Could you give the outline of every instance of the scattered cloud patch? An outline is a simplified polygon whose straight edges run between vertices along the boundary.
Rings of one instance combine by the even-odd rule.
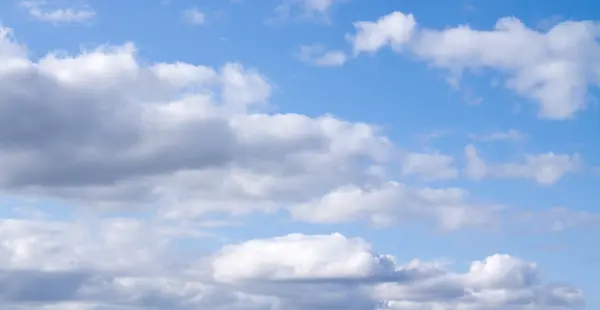
[[[278,19],[305,19],[325,21],[329,21],[329,13],[335,5],[347,2],[349,0],[283,0],[276,6],[275,10]]]
[[[344,64],[347,60],[347,56],[344,52],[337,50],[329,50],[325,47],[318,44],[312,45],[306,45],[301,47],[298,53],[298,56],[300,60],[309,64],[317,66],[340,66]]]
[[[573,288],[541,284],[537,265],[507,255],[497,254],[488,257],[484,260],[472,262],[468,271],[460,274],[443,272],[431,277],[426,281],[407,284],[388,283],[378,285],[375,290],[375,295],[386,300],[387,309],[423,309],[439,307],[450,309],[502,309],[506,308],[523,309],[529,308],[534,309],[575,309],[583,306],[583,292]],[[410,296],[419,296],[424,299],[416,299]],[[432,291],[439,292],[429,296]]]
[[[459,188],[442,188],[414,187],[396,182],[389,182],[383,184],[359,187],[355,186],[344,186],[330,192],[321,197],[308,202],[293,206],[290,211],[294,218],[301,220],[318,223],[340,223],[352,221],[365,221],[376,226],[385,226],[417,220],[433,220],[441,230],[452,231],[463,228],[474,227],[483,228],[498,227],[499,221],[498,215],[505,207],[497,205],[477,205],[469,201],[469,192]]]
[[[506,131],[496,131],[484,134],[469,134],[468,137],[473,140],[481,142],[485,142],[508,141],[522,141],[528,138],[527,134],[526,134],[514,129],[510,129]]]
[[[530,28],[517,18],[509,17],[499,19],[493,30],[480,30],[467,26],[449,27],[441,30],[422,27],[417,28],[417,23],[412,15],[397,11],[381,17],[375,21],[361,21],[355,23],[356,33],[346,36],[350,39],[356,55],[363,52],[373,53],[387,46],[398,52],[407,52],[428,62],[431,66],[447,70],[455,80],[466,71],[487,68],[509,76],[505,84],[507,88],[537,104],[540,118],[559,120],[570,119],[587,107],[589,99],[588,88],[599,84],[600,69],[600,44],[597,39],[597,23],[590,21],[565,21],[557,23],[547,30],[539,30]]]
[[[456,133],[452,130],[430,130],[421,134],[417,137],[420,143],[424,144],[426,146],[430,145],[436,141],[441,139],[448,138],[454,135]]]
[[[600,214],[598,214],[586,211],[577,211],[569,208],[561,207],[556,207],[537,213],[532,211],[524,212],[521,216],[521,221],[529,225],[532,225],[535,229],[543,231],[561,232],[566,230],[589,227],[590,228],[595,228],[600,227]]]
[[[45,1],[34,1],[21,1],[20,6],[27,10],[28,14],[35,19],[39,21],[55,24],[64,24],[88,22],[96,16],[96,12],[89,8],[56,8],[51,6]]]
[[[364,52],[369,53],[375,53],[385,46],[389,46],[397,51],[401,51],[405,45],[412,40],[416,30],[417,23],[412,14],[406,14],[399,12],[394,12],[381,17],[375,21],[359,21],[354,23],[356,33],[351,35],[346,36],[353,46],[354,54],[357,55]]]
[[[426,153],[417,153],[411,152],[403,156],[401,171],[404,176],[414,176],[426,180],[430,180],[453,179],[459,177],[459,170],[455,165],[454,158],[448,155],[445,155],[438,152]]]
[[[468,145],[465,149],[465,154],[467,162],[464,172],[465,176],[473,179],[494,178],[516,178],[531,179],[542,185],[550,185],[554,184],[568,174],[578,172],[582,165],[582,160],[578,154],[561,154],[549,153],[533,155],[526,155],[523,161],[519,163],[488,164],[480,157],[476,148],[472,145]]]
[[[205,14],[196,8],[189,8],[184,11],[183,16],[184,20],[188,23],[192,25],[203,25],[206,21],[206,19]]]

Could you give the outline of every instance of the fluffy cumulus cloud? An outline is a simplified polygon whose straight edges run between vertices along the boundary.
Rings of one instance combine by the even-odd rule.
[[[218,281],[227,282],[262,280],[277,281],[313,281],[321,279],[342,280],[363,279],[373,277],[390,275],[394,273],[394,261],[390,257],[375,255],[368,244],[362,239],[349,239],[339,234],[310,236],[298,234],[264,240],[253,240],[237,245],[231,245],[222,249],[213,263],[215,277]]]
[[[598,40],[598,24],[590,21],[567,21],[559,23],[546,31],[541,31],[528,27],[521,21],[515,18],[500,18],[492,30],[480,30],[467,26],[450,27],[441,30],[426,28],[417,28],[417,23],[413,15],[400,12],[393,12],[374,21],[361,21],[355,23],[356,33],[349,36],[356,54],[363,52],[373,53],[387,46],[399,52],[406,51],[436,67],[447,70],[456,78],[466,71],[483,68],[492,69],[507,77],[505,87],[538,104],[540,117],[550,119],[571,119],[576,113],[585,109],[588,104],[588,88],[600,84],[600,44]]]
[[[574,288],[556,285],[545,285],[540,282],[538,267],[534,264],[506,255],[497,254],[480,261],[473,262],[467,272],[461,274],[441,271],[437,274],[426,279],[408,284],[398,283],[390,283],[380,284],[375,287],[375,295],[384,300],[389,309],[501,309],[570,309],[582,307],[582,292]]]
[[[189,309],[201,307],[215,309],[268,309],[269,299],[233,290],[229,291],[217,287],[209,281],[203,281],[200,274],[192,272],[191,262],[179,260],[166,253],[171,237],[153,225],[130,219],[112,219],[95,222],[74,222],[19,220],[4,220],[0,225],[0,246],[3,268],[0,274],[6,284],[0,287],[0,302],[3,308],[22,309]]]
[[[374,165],[385,160],[391,143],[369,124],[350,123],[328,116],[312,118],[296,114],[264,114],[259,111],[268,104],[272,84],[260,73],[236,63],[229,63],[218,69],[182,63],[160,63],[144,67],[136,58],[133,44],[100,48],[84,52],[80,55],[62,57],[50,54],[34,62],[26,58],[26,50],[11,39],[9,30],[3,30],[0,76],[3,82],[0,92],[2,125],[0,166],[4,172],[0,181],[5,193],[53,197],[78,202],[84,207],[101,206],[126,206],[136,202],[163,201],[167,203],[212,200],[210,205],[235,208],[237,199],[250,202],[237,211],[243,212],[254,200],[256,208],[268,208],[277,197],[303,198],[308,192],[319,190],[323,185],[370,178],[359,163],[366,162]],[[314,171],[320,171],[322,176],[315,177]]]
[[[289,113],[269,113],[273,83],[258,70],[233,62],[216,67],[180,62],[152,63],[138,57],[134,43],[93,48],[74,55],[52,52],[35,59],[9,28],[0,28],[0,192],[2,199],[41,204],[40,210],[66,205],[70,212],[29,213],[19,216],[8,216],[12,210],[4,203],[0,229],[0,308],[20,310],[64,309],[123,310],[162,309],[245,309],[268,310],[351,309],[362,310],[397,309],[572,310],[583,305],[583,293],[578,288],[543,282],[536,265],[508,255],[494,255],[473,263],[467,273],[452,272],[444,262],[398,262],[393,256],[378,254],[367,241],[338,234],[320,235],[294,234],[228,244],[208,253],[188,246],[190,240],[200,243],[218,223],[209,219],[279,211],[298,221],[326,224],[361,220],[378,227],[420,220],[447,231],[476,226],[490,227],[496,225],[504,206],[480,202],[463,188],[413,185],[402,180],[414,178],[425,181],[454,179],[462,176],[451,157],[437,152],[400,152],[376,125],[341,120],[330,115],[312,116]],[[524,164],[488,165],[471,146],[469,176],[530,178],[549,185],[577,167],[577,157],[550,154],[528,157]],[[381,24],[356,24],[367,33],[352,38],[361,51],[375,51],[382,43],[398,47],[413,40],[414,19],[396,14]],[[306,2],[325,12],[333,1]],[[575,217],[562,226],[577,225],[584,220]],[[406,24],[400,28],[393,26],[397,18]],[[383,35],[374,33],[381,28],[389,29]]]
[[[272,86],[269,80],[257,71],[233,62],[218,69],[184,63],[160,63],[145,65],[137,59],[134,45],[110,46],[86,51],[76,56],[47,55],[35,61],[28,59],[26,49],[12,38],[10,30],[4,29],[0,53],[4,60],[0,68],[1,131],[0,180],[4,194],[16,197],[32,197],[56,200],[86,209],[112,210],[117,209],[157,208],[163,217],[176,219],[200,217],[211,213],[246,214],[251,212],[289,209],[296,219],[319,222],[335,222],[358,219],[365,215],[374,223],[398,222],[411,218],[436,219],[443,228],[454,228],[484,222],[493,208],[472,205],[467,198],[468,192],[457,188],[415,188],[392,180],[384,173],[393,153],[393,145],[376,127],[363,123],[351,123],[326,115],[313,118],[297,114],[268,114],[262,111],[268,106]],[[438,178],[452,178],[457,172],[450,165],[450,158],[434,155],[408,155],[402,169],[405,174]]]
[[[300,309],[429,309],[434,306],[443,309],[574,309],[582,304],[582,292],[574,287],[543,283],[536,265],[507,255],[496,255],[472,263],[468,273],[455,273],[447,270],[443,262],[424,262],[416,260],[401,265],[391,256],[376,254],[366,241],[337,234],[325,235],[307,235],[297,234],[227,245],[211,256],[177,256],[169,253],[169,239],[157,229],[134,220],[112,219],[94,223],[42,222],[30,220],[7,220],[0,223],[0,249],[3,261],[0,276],[6,285],[0,286],[0,303],[4,309],[246,309],[269,310]]]

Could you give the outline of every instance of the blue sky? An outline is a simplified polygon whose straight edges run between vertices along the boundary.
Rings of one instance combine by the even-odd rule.
[[[351,309],[375,309],[385,301],[387,309],[575,309],[600,307],[597,279],[600,272],[599,230],[600,218],[595,195],[600,189],[600,114],[596,98],[600,81],[600,13],[594,1],[563,2],[498,0],[445,2],[338,0],[141,1],[51,0],[44,2],[11,0],[0,3],[0,24],[7,33],[0,42],[0,120],[0,164],[6,175],[0,178],[1,197],[0,252],[8,276],[23,269],[41,273],[86,273],[87,277],[137,283],[104,291],[85,281],[71,291],[45,299],[24,283],[25,297],[0,289],[0,302],[16,309],[40,309],[44,306],[80,309],[187,309],[192,306],[219,309]],[[439,282],[475,294],[450,298],[423,275],[423,292],[411,291],[402,280],[380,280],[378,270],[393,278],[415,257],[422,261],[418,271],[427,274],[426,261],[442,264]],[[309,305],[290,292],[305,292],[298,280],[313,282],[342,296],[362,296],[355,301],[321,298]],[[173,292],[175,286],[189,287],[191,282],[227,291],[217,297],[213,291]],[[232,300],[236,293],[272,298],[265,301]],[[478,275],[470,263],[488,258],[488,268]],[[127,296],[149,296],[158,290],[163,298],[155,301]],[[394,270],[387,270],[384,254],[395,256]],[[290,291],[272,288],[272,280],[286,282]],[[343,290],[334,286],[342,279],[356,281]],[[357,256],[369,254],[370,262],[352,263]],[[161,287],[165,271],[174,287]],[[174,270],[173,260],[194,266]],[[70,286],[62,277],[54,285]],[[535,273],[526,262],[536,262]],[[450,267],[438,262],[452,260]]]

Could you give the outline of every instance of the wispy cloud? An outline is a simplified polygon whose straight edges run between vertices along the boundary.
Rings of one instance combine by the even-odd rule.
[[[347,0],[282,0],[275,8],[276,17],[266,22],[272,22],[278,20],[301,19],[317,20],[322,21],[329,22],[329,13],[336,4],[347,2]]]
[[[185,10],[183,14],[183,17],[186,22],[192,25],[202,25],[206,22],[206,18],[205,14],[198,9],[196,8],[190,8],[186,10]]]
[[[88,7],[78,8],[71,7],[67,8],[52,8],[44,1],[21,1],[20,6],[26,9],[29,15],[37,20],[55,24],[77,23],[88,22],[96,16],[96,12]]]
[[[490,133],[484,134],[469,134],[469,138],[473,140],[484,142],[505,141],[521,141],[527,138],[526,134],[514,129],[510,129],[506,131],[495,131]]]
[[[313,65],[320,66],[340,66],[344,64],[347,60],[347,56],[344,52],[337,50],[329,50],[323,46],[319,44],[314,44],[312,45],[305,45],[301,47],[298,53],[298,58],[302,61]]]
[[[560,232],[571,229],[584,228],[586,227],[597,228],[600,223],[600,214],[583,211],[577,211],[569,208],[561,207],[555,207],[542,212],[535,212],[531,211],[525,212],[521,215],[521,221],[533,227],[543,231]]]

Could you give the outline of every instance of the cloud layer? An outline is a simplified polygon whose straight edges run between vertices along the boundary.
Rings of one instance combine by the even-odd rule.
[[[177,239],[154,226],[132,219],[107,219],[102,221],[76,223],[26,220],[3,220],[0,224],[0,247],[3,269],[0,276],[7,285],[0,287],[0,304],[7,309],[194,309],[200,308],[221,309],[362,309],[497,309],[575,309],[582,305],[583,295],[580,290],[568,286],[543,283],[536,265],[507,255],[495,255],[472,263],[466,274],[448,271],[444,262],[423,262],[416,259],[405,264],[397,263],[393,256],[376,254],[366,241],[358,238],[348,238],[340,234],[322,235],[295,234],[228,245],[213,255],[207,256],[174,255],[171,245]]]
[[[585,166],[579,154],[526,154],[521,161],[498,163],[482,158],[475,145],[466,145],[463,162],[439,151],[406,150],[395,144],[374,124],[352,122],[329,115],[312,116],[290,113],[269,113],[274,83],[258,70],[233,62],[216,67],[180,62],[153,63],[139,57],[134,43],[98,47],[73,55],[51,53],[35,59],[9,28],[0,30],[0,186],[2,196],[24,203],[33,201],[51,209],[53,204],[68,206],[68,215],[40,212],[0,220],[0,304],[3,309],[75,309],[80,310],[207,309],[306,310],[310,309],[519,310],[572,310],[584,307],[583,291],[573,286],[545,282],[536,264],[507,254],[494,254],[473,262],[465,272],[454,271],[446,260],[399,262],[394,256],[377,253],[366,240],[337,233],[316,235],[298,233],[226,244],[215,251],[199,253],[188,245],[211,236],[211,216],[227,218],[280,211],[293,220],[321,224],[355,222],[381,227],[417,221],[431,224],[446,232],[469,228],[492,228],[500,226],[510,207],[475,198],[467,189],[442,183],[460,179],[468,183],[488,178],[523,179],[549,186]],[[413,15],[396,12],[372,22],[355,22],[356,33],[348,36],[355,56],[376,52],[387,45],[398,53],[410,52],[432,65],[459,74],[468,69],[491,66],[507,74],[507,87],[537,102],[542,117],[565,119],[585,108],[586,85],[594,83],[596,57],[566,43],[597,49],[591,23],[564,23],[543,34],[530,29],[514,19],[502,19],[492,32],[462,27],[440,30],[420,29]],[[555,208],[540,223],[557,230],[598,222],[596,215]],[[349,59],[346,54],[316,45],[303,48],[300,59],[321,66],[339,66]],[[337,1],[289,1],[284,4],[310,15],[325,15]],[[534,51],[522,59],[505,58],[498,49]],[[518,139],[518,131],[481,137],[485,141]],[[541,215],[516,213],[527,223]],[[40,11],[33,3],[26,8]],[[134,210],[136,217],[123,215]]]
[[[326,115],[313,118],[297,114],[268,114],[261,111],[268,106],[272,86],[266,77],[237,63],[229,63],[218,69],[184,63],[161,63],[145,65],[137,59],[133,43],[103,47],[74,56],[47,55],[35,61],[26,58],[26,50],[13,39],[9,29],[4,29],[0,53],[4,60],[0,70],[1,122],[2,126],[0,164],[3,171],[0,182],[6,195],[56,200],[83,208],[105,210],[158,208],[161,215],[168,218],[193,218],[212,213],[239,214],[288,209],[296,219],[317,222],[339,222],[364,218],[375,224],[386,224],[411,218],[434,219],[447,230],[486,222],[493,207],[470,205],[467,191],[457,188],[417,188],[391,180],[385,171],[395,157],[394,146],[376,127],[363,123],[351,123]],[[451,159],[410,153],[404,159],[403,173],[432,179],[456,177],[456,168],[444,170],[425,168],[449,164]]]

